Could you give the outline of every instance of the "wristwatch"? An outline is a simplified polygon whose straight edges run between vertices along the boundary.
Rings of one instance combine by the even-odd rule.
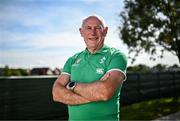
[[[74,90],[75,87],[77,83],[73,81],[70,81],[66,86],[66,88],[70,90]]]

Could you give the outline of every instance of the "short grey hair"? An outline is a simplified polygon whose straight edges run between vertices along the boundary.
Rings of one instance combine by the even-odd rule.
[[[83,27],[85,23],[88,19],[93,17],[98,19],[101,23],[103,27],[103,28],[107,27],[105,20],[103,19],[104,18],[98,15],[94,14],[92,15],[90,15],[83,18],[85,19],[83,19],[81,27]]]

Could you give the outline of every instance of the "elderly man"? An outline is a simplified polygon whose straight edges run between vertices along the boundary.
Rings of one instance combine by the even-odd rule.
[[[69,121],[75,120],[79,121],[90,120],[119,120],[119,97],[123,81],[126,79],[126,75],[127,59],[125,55],[121,52],[115,48],[111,48],[104,44],[105,39],[108,29],[104,22],[102,18],[96,15],[92,15],[87,17],[83,20],[81,28],[79,29],[80,33],[83,38],[86,45],[86,49],[81,52],[77,53],[68,59],[65,64],[63,70],[61,74],[54,83],[52,92],[54,101],[60,102],[68,105],[69,117]]]

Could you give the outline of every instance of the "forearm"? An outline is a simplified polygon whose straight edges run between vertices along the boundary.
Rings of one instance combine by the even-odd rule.
[[[75,86],[74,92],[82,96],[83,97],[84,97],[91,101],[105,101],[111,98],[114,94],[117,89],[122,82],[124,78],[124,75],[121,73],[117,71],[113,71],[110,73],[106,73],[101,79],[96,81],[92,83],[77,83],[76,88]]]
[[[90,101],[83,97],[67,89],[63,86],[58,84],[56,84],[53,88],[53,97],[54,101],[60,102],[68,105],[76,105],[83,104],[91,102]]]
[[[97,81],[95,82],[87,84],[89,83],[77,83],[76,88],[75,86],[74,92],[82,96],[91,101],[94,101],[107,100],[105,94],[106,96],[107,90],[104,84],[103,85],[104,81]]]

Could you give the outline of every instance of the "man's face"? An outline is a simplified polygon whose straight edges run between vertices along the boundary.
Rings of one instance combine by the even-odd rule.
[[[105,29],[102,24],[97,18],[93,17],[89,18],[88,18],[84,24],[85,25],[81,28],[80,29],[81,36],[83,37],[85,42],[88,49],[90,48],[93,49],[93,48],[95,49],[103,46],[104,42],[104,37],[106,36],[107,30],[108,28],[106,27]]]

